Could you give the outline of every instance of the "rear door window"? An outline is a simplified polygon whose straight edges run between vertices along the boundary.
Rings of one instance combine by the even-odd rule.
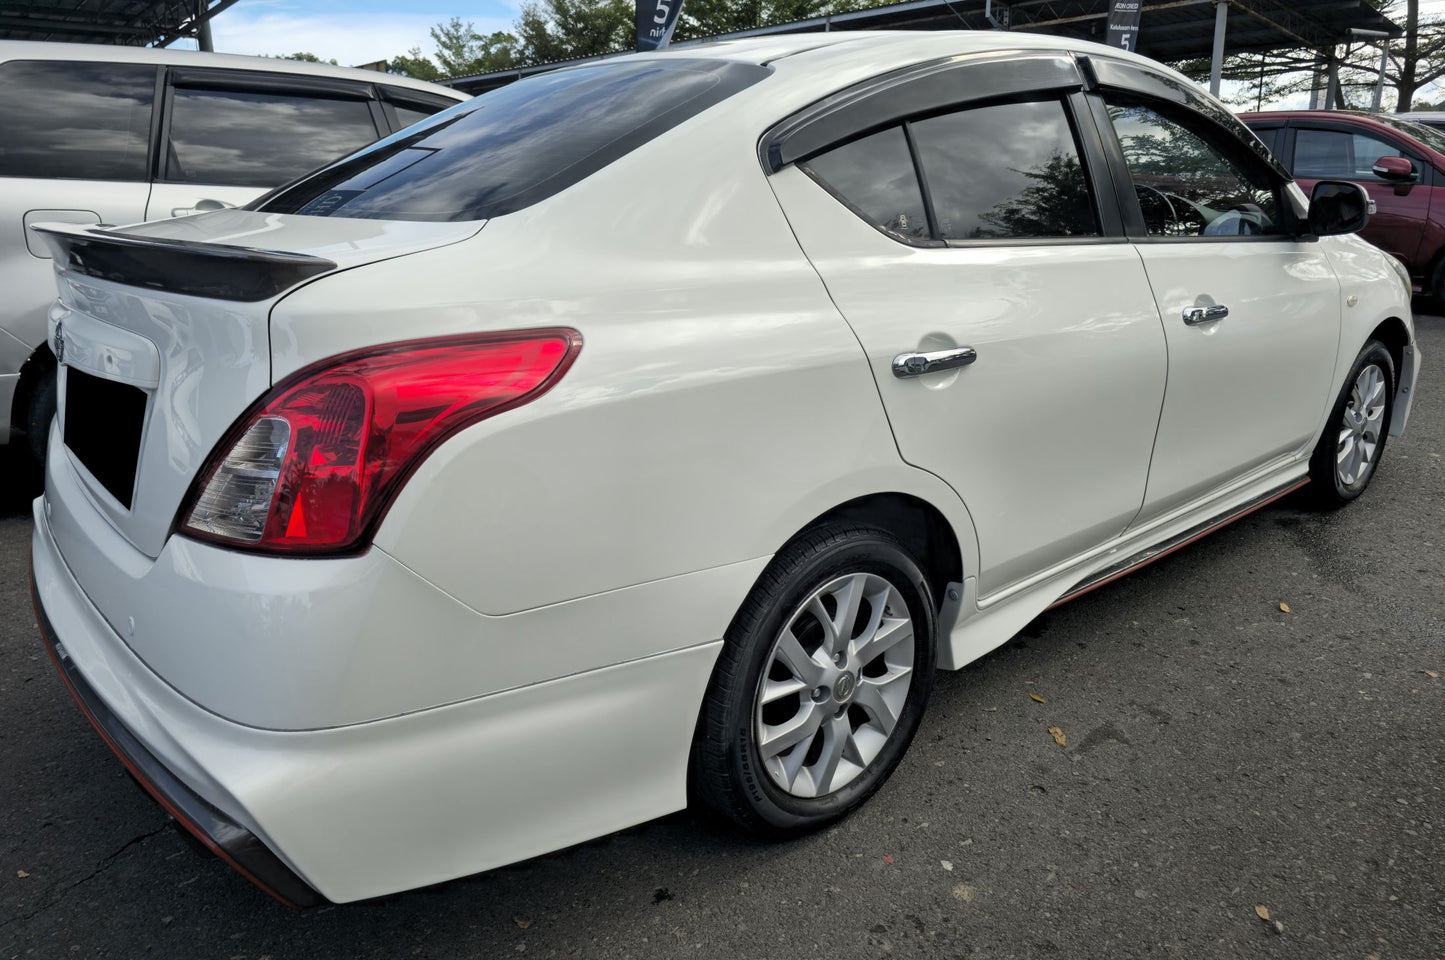
[[[140,64],[100,63],[57,61],[11,61],[0,65],[0,176],[121,181],[147,181],[147,162],[157,67]]]
[[[909,241],[991,241],[1080,238],[1102,235],[1094,199],[1067,113],[1061,99],[980,106],[907,122],[827,150],[799,163],[801,168],[867,221],[886,232]]]
[[[375,141],[379,135],[368,100],[307,96],[304,86],[295,92],[202,86],[173,89],[162,178],[170,182],[265,187],[284,183]]]
[[[408,129],[262,200],[255,209],[274,212],[375,219],[450,221],[479,220],[523,209],[579,181],[650,140],[769,74],[769,68],[741,63],[678,58],[608,63],[566,69],[522,80],[454,106],[412,131]]]
[[[1090,237],[1100,235],[1099,221],[1077,145],[1062,100],[997,104],[959,111],[911,123],[911,130],[934,209],[939,240],[979,240]]]

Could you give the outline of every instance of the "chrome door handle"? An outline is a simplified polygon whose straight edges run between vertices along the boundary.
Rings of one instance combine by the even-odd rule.
[[[892,362],[892,371],[896,378],[908,378],[960,367],[972,364],[977,358],[977,354],[973,347],[965,346],[952,349],[923,353],[905,353],[897,355]]]
[[[1221,320],[1230,316],[1228,307],[1221,305],[1210,305],[1208,306],[1194,306],[1185,308],[1183,312],[1183,321],[1188,325],[1196,325],[1213,321]]]

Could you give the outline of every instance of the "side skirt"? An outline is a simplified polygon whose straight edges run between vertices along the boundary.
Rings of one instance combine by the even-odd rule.
[[[1173,553],[1307,485],[1310,481],[1306,478],[1272,491],[1266,492],[1227,512],[1198,524],[1166,540],[1151,546],[1115,564],[1087,577],[1047,608],[1051,610],[1129,574],[1163,557]]]

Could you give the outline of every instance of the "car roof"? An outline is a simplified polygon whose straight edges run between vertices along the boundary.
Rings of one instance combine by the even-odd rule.
[[[732,59],[758,63],[770,63],[780,59],[824,51],[834,54],[849,54],[858,61],[876,58],[883,52],[897,53],[905,60],[908,49],[945,44],[960,54],[995,52],[1049,50],[1084,53],[1128,59],[1164,72],[1174,72],[1155,61],[1095,42],[1052,35],[980,30],[941,30],[935,31],[878,30],[874,31],[844,31],[701,41],[682,41],[655,53],[641,56],[672,56]]]
[[[0,40],[0,62],[14,60],[51,60],[130,63],[239,69],[305,76],[340,78],[423,91],[457,100],[468,99],[467,95],[449,87],[401,76],[354,68],[269,57],[112,45]]]

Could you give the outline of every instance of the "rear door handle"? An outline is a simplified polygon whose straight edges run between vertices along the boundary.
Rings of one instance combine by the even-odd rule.
[[[1183,312],[1183,321],[1188,325],[1196,325],[1213,321],[1221,320],[1229,316],[1229,310],[1227,306],[1221,305],[1209,305],[1207,306],[1193,306],[1185,308]]]
[[[197,201],[193,207],[180,207],[171,209],[171,217],[177,217],[189,216],[200,213],[234,208],[235,204],[209,198],[204,198]]]
[[[977,358],[977,354],[973,347],[963,346],[956,348],[925,353],[905,353],[897,355],[892,362],[892,369],[894,376],[901,379],[915,377],[930,373],[952,369],[972,364]]]

